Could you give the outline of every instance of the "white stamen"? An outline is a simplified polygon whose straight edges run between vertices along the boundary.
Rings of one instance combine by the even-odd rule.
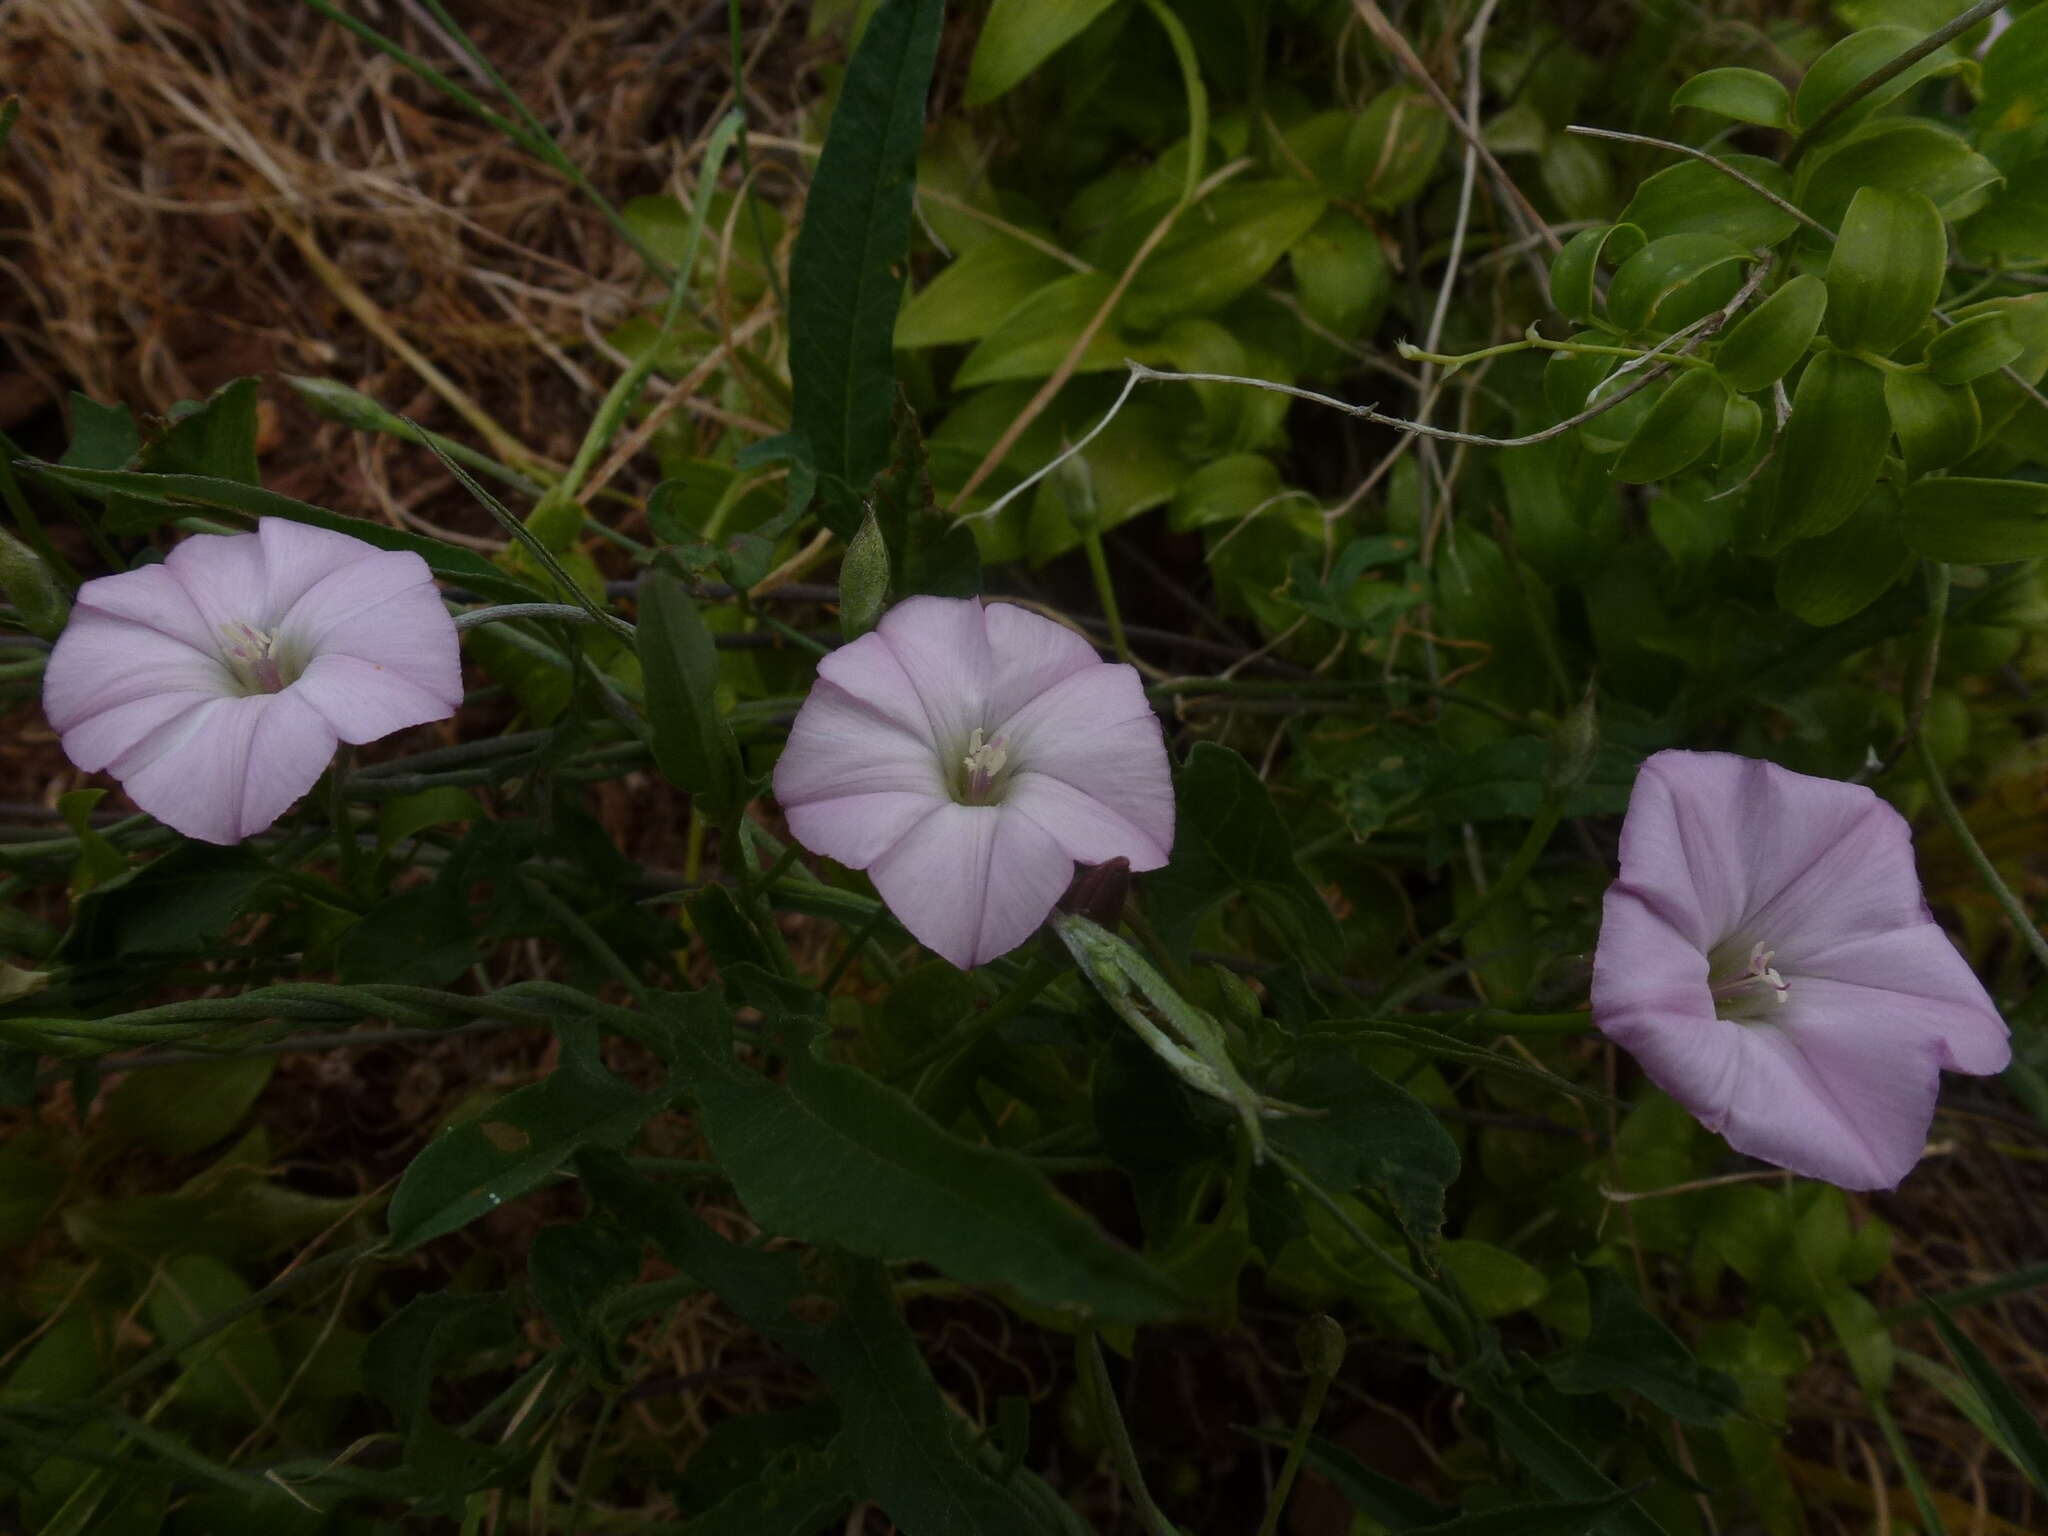
[[[276,693],[285,686],[276,635],[239,620],[221,626],[224,643],[222,659],[246,693]]]
[[[962,761],[967,773],[965,789],[968,802],[978,804],[986,797],[996,776],[1006,764],[1008,756],[1003,737],[984,742],[984,730],[975,727],[970,736],[969,751]]]

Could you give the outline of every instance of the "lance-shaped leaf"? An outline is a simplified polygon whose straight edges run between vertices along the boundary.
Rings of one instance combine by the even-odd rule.
[[[1817,334],[1828,302],[1828,287],[1818,276],[1803,274],[1792,279],[1737,322],[1719,344],[1713,361],[1731,388],[1743,392],[1762,390],[1786,375],[1803,356]]]
[[[1684,369],[1664,390],[1617,459],[1611,473],[1614,479],[1628,483],[1650,483],[1674,475],[1702,456],[1721,436],[1727,392],[1714,370],[1708,368]]]
[[[1186,1311],[1186,1300],[1167,1278],[1113,1239],[1056,1191],[1034,1166],[1011,1153],[963,1141],[932,1121],[907,1098],[859,1070],[826,1060],[815,1051],[810,1019],[779,1012],[786,1052],[784,1081],[778,1083],[732,1060],[727,1009],[719,992],[691,993],[668,1003],[684,1076],[712,1150],[752,1217],[768,1230],[883,1260],[923,1260],[965,1284],[1009,1286],[1033,1305],[1112,1325],[1151,1322]]]
[[[1877,481],[1891,433],[1881,374],[1867,363],[1829,351],[1814,359],[1802,373],[1777,452],[1778,471],[1773,527],[1778,535],[1796,538],[1813,537],[1838,527],[1866,498]]]
[[[667,573],[651,572],[640,584],[637,647],[643,670],[656,762],[669,782],[697,797],[712,820],[723,817],[744,804],[748,793],[736,742],[715,698],[718,668],[715,646],[685,586]]]
[[[1991,564],[2048,556],[2048,483],[1949,476],[1918,481],[1906,491],[1904,533],[1908,545],[1927,558],[1965,564]]]

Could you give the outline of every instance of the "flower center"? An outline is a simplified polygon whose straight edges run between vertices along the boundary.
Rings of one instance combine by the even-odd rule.
[[[966,755],[962,760],[964,775],[961,785],[961,802],[971,806],[989,803],[1009,756],[1003,737],[985,741],[983,729],[976,727],[971,734]]]
[[[295,681],[301,669],[284,654],[277,635],[273,632],[260,630],[243,621],[235,621],[222,626],[223,643],[221,657],[242,694],[277,693]]]
[[[1761,940],[1752,945],[1743,970],[1714,982],[1710,972],[1710,995],[1714,998],[1718,1017],[1737,1022],[1768,1022],[1775,1010],[1788,1000],[1790,985],[1773,963],[1776,954]]]

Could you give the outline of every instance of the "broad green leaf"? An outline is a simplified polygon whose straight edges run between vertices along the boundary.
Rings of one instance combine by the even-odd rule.
[[[1939,211],[1922,193],[1869,186],[1855,192],[1825,273],[1828,292],[1826,322],[1830,336],[1841,348],[1890,354],[1925,324],[1939,295],[1948,260],[1947,234]]]
[[[1263,278],[1322,218],[1327,205],[1325,198],[1294,180],[1228,184],[1182,212],[1174,230],[1138,272],[1120,309],[1131,326],[1149,331],[1178,316],[1207,314],[1221,307]]]
[[[200,475],[227,479],[251,486],[260,483],[256,454],[260,381],[250,376],[228,382],[196,406],[174,408],[168,425],[156,436],[143,443],[138,454],[137,470],[148,473]]]
[[[1671,98],[1672,108],[1690,107],[1739,121],[1767,127],[1784,128],[1790,123],[1791,95],[1779,80],[1760,71],[1746,68],[1725,67],[1707,70],[1686,81]]]
[[[1710,233],[1683,233],[1655,239],[1619,267],[1607,291],[1607,316],[1624,331],[1677,330],[1728,302],[1741,284],[1744,264],[1753,259],[1749,250],[1724,236]]]
[[[1802,129],[1810,128],[1827,109],[1854,87],[1921,41],[1923,35],[1915,28],[1899,25],[1882,25],[1863,29],[1840,41],[1814,62],[1800,82],[1793,100],[1793,118]],[[1930,76],[1955,66],[1959,59],[1952,46],[1945,45],[1865,95],[1829,124],[1829,133],[1838,134]]]
[[[1794,277],[1738,321],[1724,336],[1714,355],[1715,365],[1732,389],[1744,393],[1765,388],[1786,375],[1804,355],[1817,334],[1828,303],[1828,286],[1819,276],[1809,273]]]
[[[1418,87],[1403,85],[1389,88],[1372,99],[1353,122],[1344,147],[1344,198],[1360,201],[1371,211],[1388,213],[1416,199],[1432,179],[1449,131],[1447,120],[1432,99]]]
[[[1755,447],[1761,434],[1763,418],[1762,409],[1755,400],[1740,394],[1731,394],[1726,401],[1714,461],[1716,468],[1728,469],[1744,462]]]
[[[974,1536],[1048,1536],[1053,1529],[1025,1494],[1032,1481],[1021,1471],[1006,1484],[982,1467],[959,1416],[947,1405],[897,1309],[881,1266],[843,1258],[808,1267],[797,1252],[752,1250],[724,1242],[701,1221],[684,1192],[649,1182],[617,1156],[588,1152],[578,1162],[585,1186],[600,1205],[655,1243],[672,1264],[712,1288],[751,1328],[804,1361],[828,1385],[841,1408],[845,1446],[867,1489],[901,1530]]]
[[[1702,456],[1720,438],[1728,392],[1713,368],[1684,369],[1665,388],[1611,468],[1612,478],[1627,483],[1650,483],[1674,475]]]
[[[184,1372],[177,1385],[178,1400],[211,1416],[241,1423],[256,1423],[275,1407],[285,1376],[274,1342],[260,1313],[243,1316],[178,1353]],[[217,1258],[190,1254],[170,1260],[159,1273],[147,1296],[145,1311],[152,1331],[165,1344],[174,1346],[200,1332],[218,1315],[249,1300],[254,1292],[238,1274]]]
[[[1393,278],[1377,234],[1351,214],[1333,208],[1287,251],[1296,289],[1305,313],[1319,324],[1346,340],[1372,332],[1389,299]]]
[[[97,497],[123,496],[164,509],[156,521],[164,521],[192,507],[223,511],[251,518],[278,516],[343,533],[382,549],[407,550],[420,555],[439,578],[480,595],[510,602],[545,600],[550,595],[504,572],[479,555],[424,536],[360,518],[346,516],[251,485],[212,476],[81,469],[30,461],[30,472]]]
[[[1552,304],[1559,312],[1574,320],[1591,319],[1596,311],[1596,279],[1600,264],[1617,265],[1639,253],[1646,242],[1643,231],[1631,225],[1610,225],[1581,231],[1573,236],[1552,260],[1549,276],[1549,290]],[[1600,333],[1585,333],[1597,338]]]
[[[1794,201],[1825,228],[1838,229],[1856,191],[1867,186],[1922,193],[1952,222],[1964,219],[1984,205],[2000,175],[1998,168],[1955,133],[1924,118],[1878,120],[1857,128],[1828,150],[1808,158],[1801,166]]]
[[[1906,491],[1903,530],[1907,545],[1928,558],[1963,564],[1990,564],[2048,556],[2048,483],[1950,476],[1918,480]]]
[[[1933,379],[1944,385],[1964,385],[2016,362],[2027,349],[2004,313],[1995,311],[1973,315],[1936,335],[1927,347],[1928,370]]]
[[[1835,529],[1864,501],[1877,480],[1891,435],[1879,370],[1839,353],[1825,352],[1808,364],[1794,392],[1792,410],[1779,439],[1772,529],[1779,537],[1811,538]]]
[[[994,0],[977,42],[969,68],[966,101],[970,107],[985,105],[1010,90],[1106,11],[1118,0]]]
[[[465,823],[485,819],[483,807],[472,792],[459,786],[441,785],[383,802],[379,815],[378,845],[380,853],[388,854],[394,846],[433,826]]]
[[[1203,915],[1229,896],[1240,895],[1290,952],[1304,958],[1333,960],[1342,948],[1342,935],[1326,903],[1295,862],[1290,834],[1253,768],[1240,754],[1211,742],[1199,742],[1177,774],[1178,830],[1170,864],[1146,878],[1147,901],[1162,937],[1174,951],[1184,954]]]
[[[1576,353],[1561,350],[1553,353],[1545,365],[1543,377],[1544,399],[1559,418],[1577,416],[1591,405],[1601,385],[1613,371],[1618,360],[1612,356],[1594,352]],[[1609,332],[1582,329],[1568,339],[1574,343],[1595,346],[1612,345]]]
[[[122,470],[130,464],[141,447],[140,432],[128,407],[124,405],[103,406],[74,391],[69,398],[71,429],[70,441],[60,461],[64,466],[100,470]]]
[[[1234,524],[1271,502],[1282,492],[1282,479],[1272,460],[1261,454],[1242,453],[1223,456],[1195,471],[1175,491],[1168,522],[1174,532],[1187,532],[1214,524]]]
[[[105,1130],[116,1145],[139,1144],[165,1158],[184,1158],[222,1140],[235,1130],[267,1085],[277,1060],[272,1054],[225,1058],[217,1062],[192,1062],[130,1073],[121,1080],[107,1103]]]
[[[735,740],[716,699],[719,672],[717,652],[688,591],[674,576],[652,571],[640,583],[637,648],[645,680],[647,705],[657,763],[670,783],[701,799],[702,807],[714,821],[743,806],[749,795]]]
[[[599,1379],[612,1383],[618,1376],[617,1343],[602,1313],[607,1303],[640,1275],[639,1245],[607,1225],[594,1221],[548,1226],[537,1233],[528,1257],[528,1278],[536,1302],[563,1341]]]
[[[1274,1118],[1266,1127],[1268,1139],[1329,1191],[1343,1195],[1367,1185],[1389,1201],[1412,1240],[1427,1246],[1436,1243],[1442,1228],[1444,1194],[1459,1172],[1458,1150],[1435,1113],[1409,1093],[1367,1067],[1351,1053],[1326,1051],[1301,1057],[1279,1091],[1288,1102],[1325,1111],[1322,1115]]]
[[[905,1097],[857,1070],[821,1058],[804,1020],[790,1020],[785,1081],[778,1083],[732,1061],[724,1004],[717,993],[697,993],[671,1004],[684,1076],[717,1159],[753,1218],[768,1230],[886,1260],[922,1260],[966,1284],[1012,1287],[1033,1306],[1119,1325],[1154,1320],[1182,1311],[1183,1300],[1172,1285],[1063,1198],[1027,1161],[1006,1152],[961,1141],[930,1120]]]
[[[1015,308],[968,354],[954,378],[955,388],[968,389],[1003,381],[1045,379],[1062,363],[1086,329],[1093,324],[1114,289],[1114,279],[1103,273],[1072,273],[1055,278]],[[1116,314],[1110,315],[1095,332],[1076,365],[1077,374],[1119,369],[1133,349],[1119,331]]]
[[[1795,217],[1713,166],[1689,158],[1645,178],[1620,216],[1621,223],[1636,225],[1651,240],[1678,234],[1715,234],[1750,249],[1777,244],[1797,228]],[[1724,161],[1781,197],[1789,192],[1791,178],[1772,160],[1732,153]]]
[[[2025,266],[2038,261],[2048,248],[2048,151],[2011,168],[2006,185],[1997,190],[1983,209],[1974,215],[1960,231],[1963,248],[1972,258],[1993,266]]]
[[[983,242],[967,251],[938,274],[903,306],[895,325],[894,346],[905,349],[978,341],[991,333],[1009,313],[1044,286],[1070,270],[1039,249],[1016,240],[1001,238]]]
[[[1966,386],[1942,384],[1929,373],[1887,371],[1883,382],[1888,414],[1910,473],[1917,476],[1953,465],[1969,455],[1976,446],[1982,422],[1976,395]]]
[[[1589,1336],[1562,1359],[1546,1366],[1546,1375],[1558,1390],[1574,1395],[1625,1390],[1635,1392],[1671,1416],[1689,1424],[1712,1424],[1740,1408],[1740,1392],[1730,1377],[1701,1367],[1681,1340],[1641,1300],[1633,1288],[1610,1268],[1591,1268],[1585,1271],[1591,1295],[1592,1321]]]
[[[72,929],[58,950],[71,963],[137,962],[187,957],[215,945],[276,877],[270,865],[247,849],[187,842],[142,867],[107,874],[75,902]]]
[[[895,386],[892,340],[903,289],[901,270],[908,247],[924,113],[943,17],[943,0],[883,0],[847,67],[790,263],[789,360],[794,400],[793,429],[808,440],[825,494],[819,516],[843,538],[859,524],[858,493],[884,465],[889,454]]]
[[[1906,573],[1914,559],[1900,535],[1898,497],[1881,485],[1858,511],[1833,531],[1813,539],[1799,540],[1778,554],[1774,594],[1780,607],[1811,625],[1830,628],[1863,611]]]
[[[1937,1304],[1930,1314],[1944,1344],[1977,1393],[1999,1431],[1997,1438],[2000,1448],[2022,1470],[2037,1491],[2048,1495],[2048,1436],[2038,1416],[1972,1339],[1957,1326],[1944,1308]]]
[[[1982,148],[2002,165],[2013,166],[2048,147],[2048,18],[2037,5],[2022,16],[2011,7],[2011,25],[1984,54],[1971,128]]]
[[[1560,135],[1550,138],[1538,152],[1539,174],[1544,187],[1566,220],[1587,219],[1610,215],[1615,201],[1613,174],[1605,147],[1580,136]]]
[[[540,1185],[585,1145],[623,1146],[660,1104],[658,1098],[643,1095],[609,1073],[597,1059],[595,1035],[576,1043],[565,1023],[561,1064],[545,1081],[513,1092],[476,1117],[445,1131],[416,1156],[401,1179],[388,1211],[391,1242],[400,1250],[414,1248],[461,1227]]]

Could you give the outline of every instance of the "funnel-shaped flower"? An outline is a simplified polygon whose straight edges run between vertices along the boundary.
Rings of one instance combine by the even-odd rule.
[[[773,777],[792,832],[807,849],[869,873],[886,904],[920,942],[963,969],[984,963],[1023,943],[1052,910],[1079,865],[1126,858],[1134,871],[1153,870],[1168,861],[1175,809],[1161,727],[1131,666],[1103,663],[1086,641],[1058,624],[1014,605],[920,596],[896,604],[875,630],[824,658]]]
[[[264,518],[255,534],[194,536],[177,545],[163,562],[86,582],[44,673],[44,709],[70,759],[84,771],[109,771],[140,808],[189,837],[230,844],[266,828],[314,785],[340,742],[361,743],[452,714],[462,699],[458,638],[424,561],[417,554],[380,550],[356,538],[284,519]]]
[[[1924,1150],[1942,1068],[1976,1074],[1997,1073],[2009,1063],[2008,1031],[1979,981],[1928,912],[1921,895],[1906,822],[1870,790],[1727,754],[1665,751],[1644,763],[1622,829],[1620,877],[1606,895],[1591,992],[1596,1025],[1641,1062],[1649,1077],[1741,1152],[1853,1190],[1896,1187]]]

